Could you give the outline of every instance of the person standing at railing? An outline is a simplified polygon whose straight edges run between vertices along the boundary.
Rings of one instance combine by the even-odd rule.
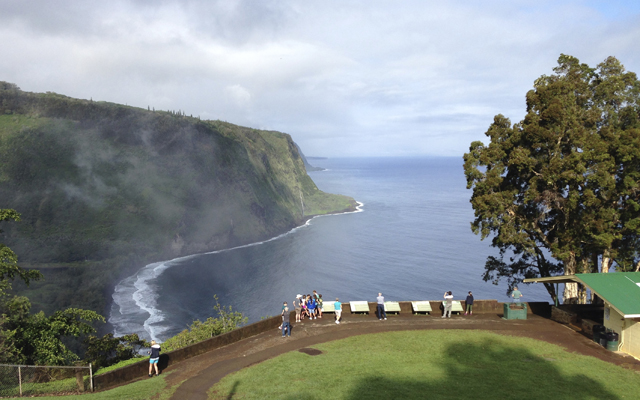
[[[443,318],[448,317],[450,319],[451,315],[453,296],[451,291],[449,291],[444,293],[444,313],[442,317]]]
[[[379,293],[377,299],[377,308],[376,313],[380,321],[384,318],[384,320],[387,320],[386,312],[384,306],[384,296],[382,296],[382,293]]]
[[[469,290],[468,295],[465,301],[466,307],[465,315],[470,314],[468,315],[472,315],[472,310],[474,299],[473,295],[471,291],[470,292]]]

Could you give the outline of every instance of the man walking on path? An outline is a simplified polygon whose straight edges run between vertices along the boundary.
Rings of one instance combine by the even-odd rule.
[[[381,293],[379,293],[377,299],[377,308],[376,313],[380,321],[381,320],[382,320],[384,316],[384,320],[387,320],[385,308],[384,310],[384,298]]]
[[[521,292],[519,291],[517,286],[515,286],[511,296],[514,302],[520,303],[521,297],[523,296]]]
[[[287,308],[286,306],[283,312],[282,335],[283,339],[285,336],[285,332],[287,332],[289,337],[291,336],[290,314],[289,310],[288,306]]]
[[[341,307],[341,303],[339,300],[339,298],[336,298],[336,300],[334,304],[334,308],[336,321],[336,324],[340,324],[341,314],[342,310]]]

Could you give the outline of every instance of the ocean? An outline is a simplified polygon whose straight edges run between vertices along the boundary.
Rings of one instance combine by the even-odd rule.
[[[215,294],[221,304],[241,312],[252,322],[280,313],[283,301],[291,302],[297,294],[307,294],[316,289],[328,301],[339,297],[342,301],[361,300],[374,301],[379,291],[390,301],[442,299],[444,291],[452,290],[455,299],[464,300],[468,291],[472,290],[476,299],[508,300],[506,281],[496,285],[482,280],[486,257],[498,253],[490,245],[490,238],[483,241],[469,229],[474,213],[469,202],[471,191],[466,189],[461,157],[422,157],[418,158],[334,158],[310,160],[311,164],[326,169],[308,173],[322,191],[351,196],[362,204],[357,212],[313,218],[305,225],[267,241],[231,249],[151,264],[118,284],[114,292],[110,321],[116,335],[137,333],[146,338],[162,341],[188,327],[192,321],[214,316]],[[551,301],[541,284],[520,286],[525,301]]]

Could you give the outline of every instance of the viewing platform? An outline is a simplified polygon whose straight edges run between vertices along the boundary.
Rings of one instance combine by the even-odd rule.
[[[596,357],[608,362],[633,368],[640,372],[640,361],[608,350],[597,344],[586,335],[581,334],[567,325],[551,320],[551,304],[542,302],[527,303],[528,314],[526,320],[505,320],[503,316],[504,304],[494,300],[475,300],[472,316],[454,315],[450,318],[441,318],[440,301],[430,301],[433,311],[429,314],[414,314],[411,301],[400,301],[400,313],[387,315],[387,320],[379,321],[375,314],[376,302],[368,302],[370,314],[356,313],[352,314],[348,302],[343,303],[342,324],[335,324],[333,313],[324,314],[323,318],[306,319],[301,322],[292,322],[292,337],[282,338],[280,327],[281,316],[272,317],[237,329],[233,331],[162,355],[160,361],[161,371],[174,371],[164,378],[169,382],[178,383],[184,381],[172,398],[206,399],[206,390],[227,374],[290,351],[303,350],[316,344],[358,335],[391,331],[445,329],[464,330],[485,330],[507,335],[522,336],[557,344],[571,351]],[[146,360],[95,377],[96,388],[100,390],[147,377],[148,364]],[[295,312],[291,313],[291,321],[295,321]]]

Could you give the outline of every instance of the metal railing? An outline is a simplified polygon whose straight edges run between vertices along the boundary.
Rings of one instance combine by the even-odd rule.
[[[73,393],[84,392],[88,390],[93,391],[93,375],[91,363],[89,366],[41,366],[0,364],[0,397],[5,397],[28,396],[41,394],[68,393]]]

